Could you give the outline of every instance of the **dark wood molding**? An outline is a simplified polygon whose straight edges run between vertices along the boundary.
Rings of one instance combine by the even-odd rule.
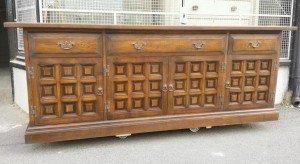
[[[201,114],[192,114],[172,116],[166,116],[147,118],[140,118],[124,120],[117,120],[102,122],[94,122],[82,123],[66,125],[57,125],[37,127],[28,127],[26,131],[25,138],[25,143],[31,143],[54,142],[68,140],[74,140],[84,138],[92,138],[99,137],[112,136],[122,134],[131,134],[171,130],[186,129],[191,127],[192,124],[195,127],[218,126],[232,125],[239,124],[244,124],[253,122],[268,121],[278,120],[279,112],[273,108],[268,109],[251,110],[239,111],[231,111],[211,113]]]
[[[250,30],[253,31],[268,31],[272,30],[273,31],[292,30],[297,30],[297,27],[290,27],[288,26],[284,27],[280,26],[276,27],[272,26],[239,26],[143,26],[121,25],[107,25],[85,24],[74,24],[52,23],[27,23],[5,22],[3,27],[12,28],[46,28],[67,29],[96,29],[101,30],[99,29],[112,30],[165,30],[175,30],[179,31],[190,30],[196,30],[223,31],[228,31],[226,30],[235,31],[233,30],[246,31]]]

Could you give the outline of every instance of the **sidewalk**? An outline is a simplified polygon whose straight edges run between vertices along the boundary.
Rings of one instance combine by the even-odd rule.
[[[279,121],[220,127],[214,127],[211,129],[202,129],[196,133],[192,133],[188,130],[149,133],[145,134],[136,134],[124,140],[113,137],[100,138],[72,141],[53,143],[24,145],[24,134],[27,124],[27,115],[11,103],[9,95],[9,99],[1,100],[0,107],[0,163],[62,163],[66,164],[71,163],[97,163],[101,164],[120,163],[185,163],[275,163],[300,163],[300,110],[295,108],[291,109],[285,109],[279,106],[280,116]],[[0,93],[6,92],[10,94],[7,87],[10,87],[9,74],[8,70],[0,69]]]

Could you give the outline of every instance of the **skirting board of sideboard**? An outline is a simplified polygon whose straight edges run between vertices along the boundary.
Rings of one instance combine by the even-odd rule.
[[[98,122],[90,122],[70,124],[28,127],[26,131],[25,138],[25,143],[36,143],[51,142],[71,140],[119,135],[124,134],[131,134],[172,130],[185,129],[197,127],[218,126],[242,124],[245,124],[253,122],[269,121],[278,120],[279,116],[279,112],[274,108],[267,108],[265,109],[261,109],[237,111],[230,111],[196,114],[189,114],[170,116],[163,116],[147,118],[139,118],[119,120],[110,120]]]

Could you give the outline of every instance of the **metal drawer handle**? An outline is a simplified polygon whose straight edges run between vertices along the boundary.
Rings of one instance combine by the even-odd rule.
[[[199,41],[195,43],[193,43],[193,44],[196,49],[202,49],[206,44],[206,42],[204,41]]]
[[[69,50],[73,48],[75,45],[75,43],[71,41],[61,41],[57,43],[61,48],[65,50]]]
[[[174,90],[174,86],[171,84],[169,84],[168,88],[169,92],[173,92]]]
[[[230,89],[231,87],[231,85],[229,81],[226,81],[225,86],[226,89]]]
[[[168,87],[167,84],[164,84],[162,90],[163,92],[167,92],[168,91]]]
[[[104,94],[102,86],[101,88],[100,86],[97,90],[97,94],[96,92],[97,95],[102,96]]]
[[[251,41],[250,44],[252,48],[258,48],[262,42],[261,41],[255,40],[256,41]]]
[[[135,49],[140,50],[142,50],[146,44],[145,42],[137,41],[139,42],[132,43]]]

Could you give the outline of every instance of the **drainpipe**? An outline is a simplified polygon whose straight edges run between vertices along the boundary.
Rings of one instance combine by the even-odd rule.
[[[300,105],[300,30],[299,32],[300,26],[300,2],[297,0],[296,3],[296,22],[298,29],[296,33],[296,41],[293,61],[294,65],[292,72],[293,72],[293,77],[292,88],[293,92],[292,99],[292,105],[296,106],[296,107]]]

